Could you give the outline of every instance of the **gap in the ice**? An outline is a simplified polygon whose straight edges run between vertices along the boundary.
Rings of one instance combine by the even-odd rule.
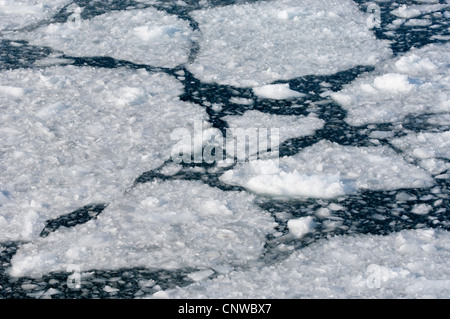
[[[40,233],[40,237],[46,237],[52,232],[56,231],[59,227],[73,227],[77,225],[82,224],[88,221],[97,217],[107,206],[107,204],[91,204],[93,205],[88,205],[74,211],[66,215],[62,215],[54,219],[48,220],[44,228]]]
[[[261,257],[264,261],[269,262],[283,258],[288,255],[294,250],[300,249],[318,240],[343,235],[367,234],[378,235],[385,235],[407,229],[436,228],[450,231],[450,211],[445,208],[450,206],[450,195],[448,191],[449,181],[444,179],[438,182],[438,186],[431,189],[402,189],[391,191],[375,191],[365,190],[356,194],[344,196],[329,200],[325,199],[279,200],[260,197],[257,202],[260,207],[271,213],[278,224],[276,236],[270,234],[267,238],[265,254]],[[289,233],[288,220],[310,216],[315,224],[312,230],[300,238],[296,238]]]
[[[412,19],[407,19],[403,22],[397,25],[393,25],[394,20],[395,21],[400,19],[391,12],[404,5],[409,6],[413,3],[408,0],[398,0],[394,1],[376,1],[376,5],[380,7],[381,21],[381,26],[373,29],[374,33],[378,39],[391,41],[391,45],[394,55],[402,54],[407,52],[414,47],[419,48],[431,43],[444,43],[450,41],[450,31],[449,33],[450,20],[445,17],[444,13],[450,6],[448,6],[415,16],[414,19],[420,19],[425,18],[430,21],[430,25],[420,26],[409,26],[406,22]],[[367,12],[368,6],[373,3],[372,1],[358,0],[354,0],[358,5],[360,11]],[[438,0],[439,4],[444,5],[449,4],[444,0]]]

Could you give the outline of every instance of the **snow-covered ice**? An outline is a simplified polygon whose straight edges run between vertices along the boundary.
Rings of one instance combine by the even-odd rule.
[[[0,0],[0,31],[8,31],[18,29],[38,23],[40,21],[51,17],[59,11],[64,6],[72,2],[69,0]]]
[[[310,216],[305,216],[307,217],[303,217],[295,219],[290,219],[287,224],[290,233],[297,238],[301,238],[302,237],[313,230],[315,225],[314,222],[314,218]]]
[[[66,271],[67,266],[71,264],[78,265],[83,272],[92,269],[116,269],[124,267],[140,267],[170,269],[191,267],[210,268],[227,265],[232,266],[244,265],[257,259],[263,250],[266,235],[272,233],[275,225],[273,218],[269,214],[253,204],[254,196],[244,192],[225,192],[208,186],[199,181],[182,181],[156,182],[140,184],[110,204],[98,218],[81,225],[67,229],[60,229],[47,237],[38,239],[21,247],[12,260],[12,267],[10,273],[14,276],[32,276],[37,277],[52,271]]]
[[[269,130],[274,129],[278,130],[279,138],[278,136],[279,144],[287,140],[287,139],[312,135],[319,129],[323,128],[325,122],[317,117],[313,114],[309,114],[308,116],[280,115],[265,113],[255,110],[250,110],[241,115],[231,115],[221,118],[226,121],[231,132],[235,129],[247,129],[251,128],[260,129],[265,129]],[[274,145],[277,147],[280,145]]]
[[[0,70],[0,276],[0,297],[67,298],[69,276],[75,270],[82,278],[82,290],[71,290],[69,296],[171,298],[445,298],[450,294],[450,239],[448,231],[448,180],[450,173],[450,45],[447,37],[450,0],[387,1],[317,0],[222,1],[144,0],[128,1],[0,0]],[[242,161],[209,162],[228,132],[237,140],[248,133],[248,149]],[[381,25],[372,25],[370,8],[377,3],[383,11]],[[95,204],[103,210],[79,219],[76,213]],[[194,156],[194,163],[176,161],[180,150]],[[256,140],[259,159],[253,160]]]
[[[409,134],[403,137],[397,138],[392,140],[392,144],[401,149],[408,155],[420,159],[437,158],[435,157],[450,159],[450,131],[444,131],[446,132],[432,133],[427,133]]]
[[[2,198],[0,205],[0,239],[5,240],[24,240],[36,237],[43,228],[44,221],[91,203],[106,203],[123,193],[141,173],[157,167],[170,158],[171,147],[176,143],[170,139],[171,132],[182,125],[178,119],[182,115],[186,120],[183,126],[191,129],[194,121],[205,119],[206,115],[201,107],[182,102],[178,99],[182,86],[178,81],[164,74],[157,73],[153,74],[144,70],[106,69],[67,66],[47,68],[43,70],[22,69],[2,72],[0,91],[1,126],[0,131],[1,168],[0,187]]]
[[[392,54],[386,43],[376,39],[367,26],[367,15],[359,10],[354,2],[345,0],[328,0],[324,1],[304,0],[300,1],[284,0],[226,6],[195,11],[191,15],[199,22],[201,33],[200,50],[195,61],[188,66],[190,71],[204,81],[237,86],[248,86],[257,87],[269,84],[275,80],[286,79],[312,74],[330,74],[359,65],[373,65]]]
[[[227,275],[193,284],[182,289],[178,288],[164,291],[167,298],[273,298],[277,299],[290,298],[436,298],[448,298],[450,291],[450,235],[447,231],[428,229],[406,230],[385,236],[366,235],[344,236],[337,236],[326,240],[322,240],[295,252],[283,262],[265,267],[232,272]]]
[[[95,56],[110,57],[121,60],[161,67],[173,67],[187,62],[190,51],[191,42],[194,34],[188,22],[177,17],[152,8],[143,10],[119,11],[103,14],[88,20],[81,19],[81,17],[72,15],[67,22],[46,25],[29,32],[22,32],[15,35],[21,39],[28,40],[30,44],[39,45],[45,45],[71,56]]]
[[[244,163],[239,163],[232,169],[224,173],[220,179],[226,183],[243,186],[250,191],[260,194],[279,197],[302,197],[331,198],[353,192],[359,189],[384,190],[417,187],[430,187],[435,183],[426,171],[406,162],[403,157],[386,147],[363,147],[343,146],[323,140],[292,156],[281,157],[278,161],[268,160],[262,160]]]
[[[256,96],[263,98],[283,100],[286,99],[292,99],[301,97],[306,95],[299,92],[290,89],[289,84],[271,84],[258,87],[254,87],[253,90]]]
[[[413,49],[404,55],[377,68],[375,72],[366,75],[362,75],[350,84],[344,86],[343,90],[331,94],[331,98],[341,105],[348,113],[346,120],[349,124],[357,126],[373,123],[394,122],[403,120],[406,116],[435,113],[450,113],[450,87],[448,62],[450,58],[450,44],[431,44],[419,49]]]

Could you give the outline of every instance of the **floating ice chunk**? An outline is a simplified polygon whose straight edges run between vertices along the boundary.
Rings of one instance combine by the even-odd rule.
[[[409,74],[413,76],[418,76],[427,75],[427,73],[432,73],[437,71],[437,67],[428,57],[422,58],[416,54],[413,53],[402,57],[395,62],[395,67],[398,71]]]
[[[193,280],[194,281],[200,281],[207,278],[215,273],[214,272],[214,271],[210,269],[205,269],[207,270],[202,270],[188,274],[187,277]]]
[[[426,121],[428,123],[434,125],[450,125],[450,113],[446,114],[439,114],[430,116]]]
[[[327,176],[300,174],[296,172],[292,173],[281,171],[280,173],[267,175],[258,175],[251,177],[246,181],[240,185],[252,192],[259,194],[280,197],[299,197],[330,198],[346,194],[345,193],[344,185],[341,182],[338,174]],[[231,176],[227,175],[223,175],[221,179],[223,182],[232,184],[236,176],[232,174]],[[262,161],[257,164],[261,165]]]
[[[141,173],[157,167],[170,158],[171,147],[176,143],[170,139],[171,132],[180,126],[179,117],[185,117],[185,128],[192,128],[194,121],[206,119],[206,114],[201,107],[181,102],[178,97],[183,87],[178,81],[164,74],[152,73],[143,70],[103,69],[67,66],[47,68],[43,70],[24,69],[1,72],[2,87],[0,91],[1,151],[0,168],[2,172],[0,179],[0,189],[4,195],[0,205],[0,216],[7,222],[1,223],[0,240],[27,240],[39,235],[45,221],[92,203],[106,203],[123,193]]]
[[[315,227],[314,218],[310,216],[305,216],[307,217],[303,217],[289,220],[287,224],[289,231],[294,237],[299,238],[303,237],[303,236],[312,231]]]
[[[253,100],[249,99],[236,97],[231,97],[229,101],[232,103],[244,105],[251,105],[253,104]]]
[[[423,204],[417,204],[412,208],[411,212],[415,214],[422,215],[428,214],[432,207],[431,205],[425,204],[421,203]]]
[[[346,122],[352,125],[358,126],[370,123],[395,122],[403,120],[407,116],[411,114],[450,113],[450,87],[448,62],[450,58],[450,44],[445,44],[433,44],[417,49],[413,49],[403,56],[384,65],[380,65],[377,71],[360,76],[350,84],[344,86],[343,90],[330,94],[331,98],[348,111]]]
[[[213,269],[215,265],[220,266],[244,264],[257,259],[263,251],[266,236],[273,231],[276,224],[270,215],[253,204],[253,196],[244,192],[225,192],[208,186],[199,181],[179,181],[142,183],[131,190],[124,196],[111,203],[97,219],[75,227],[61,230],[22,246],[12,260],[11,275],[39,277],[52,271],[65,271],[68,263],[78,265],[82,270],[95,269],[116,269],[126,267],[139,267],[173,269],[190,267],[194,268]],[[210,269],[192,276],[194,280],[210,274]]]
[[[257,87],[269,84],[280,79],[287,79],[312,74],[328,74],[365,64],[373,65],[391,54],[387,43],[377,40],[367,25],[367,16],[359,10],[354,2],[347,0],[343,1],[331,0],[321,1],[303,0],[300,8],[298,1],[285,0],[225,6],[194,11],[191,15],[199,24],[202,34],[200,41],[200,50],[195,61],[187,67],[199,78],[204,81],[237,86],[246,86]]]
[[[305,96],[305,94],[290,89],[289,84],[272,84],[259,87],[253,87],[253,91],[258,97],[270,99],[277,99],[281,100],[286,99],[293,99]]]
[[[293,156],[283,157],[276,161],[272,160],[263,160],[244,163],[239,163],[232,169],[221,175],[220,180],[229,184],[242,186],[255,193],[274,196],[301,197],[316,197],[331,198],[360,189],[370,189],[375,190],[423,187],[430,187],[435,183],[430,175],[423,170],[408,163],[400,156],[390,149],[385,147],[357,147],[343,146],[323,140]]]
[[[10,86],[0,86],[0,95],[4,95],[4,96],[8,95],[14,98],[19,98],[23,96],[26,92],[26,89],[20,87]]]
[[[35,24],[41,20],[48,18],[55,14],[63,7],[71,2],[70,0],[44,0],[46,1],[38,0],[0,0],[0,31],[12,30]]]
[[[419,16],[420,14],[421,16],[421,11],[418,6],[414,7],[409,6],[405,5],[403,5],[398,8],[394,10],[391,11],[391,14],[395,15],[395,16],[407,19]]]
[[[337,236],[316,242],[294,253],[281,263],[260,268],[252,268],[247,270],[233,271],[224,276],[220,276],[211,280],[165,291],[170,298],[309,298],[346,298],[358,296],[360,298],[418,298],[422,297],[447,298],[450,290],[450,233],[443,230],[423,229],[419,230],[407,230],[385,236],[366,235],[346,236]],[[411,249],[406,249],[407,244]]]
[[[68,21],[64,23],[55,23],[27,32],[23,32],[17,35],[20,39],[28,40],[31,44],[49,46],[56,50],[63,51],[66,55],[79,56],[105,56],[128,61],[156,66],[174,67],[187,61],[190,49],[193,32],[187,21],[179,19],[175,16],[170,15],[152,8],[142,10],[119,11],[106,13],[87,20]]]
[[[411,19],[405,22],[404,25],[407,26],[427,26],[432,24],[432,21],[430,19],[426,19],[422,18],[424,19]]]
[[[443,160],[432,158],[427,158],[429,159],[424,159],[419,162],[420,166],[425,169],[432,174],[435,175],[442,173],[450,169],[450,163],[447,162]]]
[[[406,93],[410,91],[414,88],[413,84],[409,83],[407,75],[401,74],[393,73],[389,73],[381,76],[376,77],[373,82],[373,86],[380,91],[385,91],[390,93],[397,94]]]

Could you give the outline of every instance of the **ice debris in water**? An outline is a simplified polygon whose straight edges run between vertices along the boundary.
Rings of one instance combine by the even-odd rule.
[[[293,252],[291,256],[282,262],[260,268],[251,268],[247,270],[235,270],[228,274],[183,288],[165,290],[166,297],[171,298],[347,298],[351,296],[361,298],[447,298],[450,291],[450,235],[448,231],[429,229],[407,230],[384,236],[368,235],[338,236],[316,242],[300,250]]]
[[[71,2],[70,0],[44,0],[46,1],[38,0],[0,0],[0,31],[9,31],[33,25],[44,19],[52,17],[55,14],[63,7]]]
[[[345,122],[357,126],[373,123],[396,122],[401,121],[410,115],[414,115],[450,112],[450,85],[448,67],[448,62],[450,58],[450,44],[431,44],[419,49],[413,49],[404,55],[379,67],[376,71],[369,74],[362,75],[350,84],[344,86],[343,90],[331,94],[331,98],[341,105],[348,113]]]

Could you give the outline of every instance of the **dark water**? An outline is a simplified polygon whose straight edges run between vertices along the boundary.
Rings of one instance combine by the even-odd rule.
[[[318,103],[314,111],[326,124],[312,136],[290,139],[280,146],[280,156],[293,155],[323,139],[343,145],[358,146],[373,146],[368,135],[374,131],[393,131],[396,138],[406,134],[397,128],[399,123],[386,123],[355,127],[349,125],[345,122],[346,112],[338,105],[320,95],[325,89],[319,84],[324,81],[332,85],[325,90],[339,91],[343,85],[351,83],[358,75],[374,71],[373,67],[361,65],[335,74],[299,77],[275,83],[288,83],[291,89],[309,93],[305,96],[295,100],[276,100],[257,98],[250,88],[240,88],[224,85],[203,83],[187,70],[183,65],[172,69],[137,64],[107,57],[80,57],[62,56],[71,60],[70,64],[77,66],[94,66],[100,68],[119,68],[145,69],[151,72],[163,72],[177,78],[184,85],[184,91],[180,98],[185,101],[201,105],[206,111],[213,126],[225,132],[227,124],[221,117],[228,115],[239,115],[251,109],[272,114],[293,115],[307,115],[310,103],[324,101],[327,103]],[[359,233],[384,235],[405,229],[428,228],[450,229],[450,180],[435,178],[436,185],[429,189],[410,189],[390,191],[365,191],[331,200],[318,199],[298,200],[277,200],[259,197],[256,203],[263,209],[271,213],[278,224],[278,231],[287,233],[286,219],[279,217],[281,213],[293,217],[302,217],[335,202],[347,209],[333,213],[340,221],[340,226],[330,231],[318,220],[316,230],[300,240],[291,240],[290,244],[299,249],[319,239],[335,235],[355,234]],[[83,276],[82,289],[72,289],[67,286],[68,273],[51,273],[40,279],[9,277],[6,272],[12,258],[22,242],[2,242],[0,246],[0,298],[35,298],[52,287],[60,291],[51,298],[132,298],[161,289],[187,285],[192,282],[186,275],[196,269],[168,270],[136,268],[113,270],[90,270],[88,276]],[[386,27],[396,18],[390,12],[402,4],[413,4],[412,0],[378,3],[381,9],[381,26],[372,29],[377,38],[391,41],[391,47],[395,55],[403,54],[413,48],[444,41],[433,39],[436,35],[449,36],[450,21],[444,17],[430,14],[424,16],[432,21],[431,25],[410,27],[404,24],[398,26],[394,29]],[[30,45],[25,41],[2,39],[0,43],[0,70],[34,67],[33,63],[54,53],[51,48]],[[135,183],[145,183],[155,179],[168,180],[175,179],[198,180],[222,190],[237,190],[241,188],[221,183],[218,178],[222,172],[193,172],[189,166],[208,166],[208,164],[184,164],[184,168],[175,175],[166,176],[161,171],[170,161],[156,169],[136,176]],[[62,227],[72,227],[86,222],[102,213],[109,203],[93,203],[48,221],[40,235],[44,237]],[[99,1],[79,0],[73,2],[83,8],[81,18],[87,19],[115,10],[129,10],[148,7],[133,1]],[[188,13],[202,7],[199,1],[189,0],[186,6],[177,5],[175,1],[162,1],[152,6],[188,21],[193,29],[200,29],[197,23]],[[426,115],[410,116],[402,121],[403,128],[416,132],[432,132],[449,130],[448,126],[425,124]],[[275,249],[274,238],[268,236],[265,253],[260,258],[267,263],[278,262],[287,256]],[[427,215],[410,214],[412,206],[423,203],[430,204],[433,208]],[[58,14],[38,25],[66,21],[70,13],[64,7]],[[224,6],[239,3],[259,1],[216,1],[209,1],[210,6]],[[256,102],[251,105],[242,105],[229,102],[234,97],[250,99]],[[192,43],[189,61],[194,61],[199,48],[197,43]],[[411,195],[411,200],[399,201],[396,197],[399,192],[405,192]],[[366,12],[369,1],[355,0],[361,11]],[[146,288],[138,284],[141,280],[152,280],[156,283]],[[120,289],[113,294],[104,291],[106,285]],[[219,112],[210,107],[218,102],[223,106]],[[380,139],[381,144],[388,146],[401,153],[386,140]],[[433,203],[440,199],[442,204],[434,208]],[[302,106],[291,109],[293,103]],[[39,25],[25,28],[29,31]],[[183,77],[179,76],[180,70],[184,71]]]

